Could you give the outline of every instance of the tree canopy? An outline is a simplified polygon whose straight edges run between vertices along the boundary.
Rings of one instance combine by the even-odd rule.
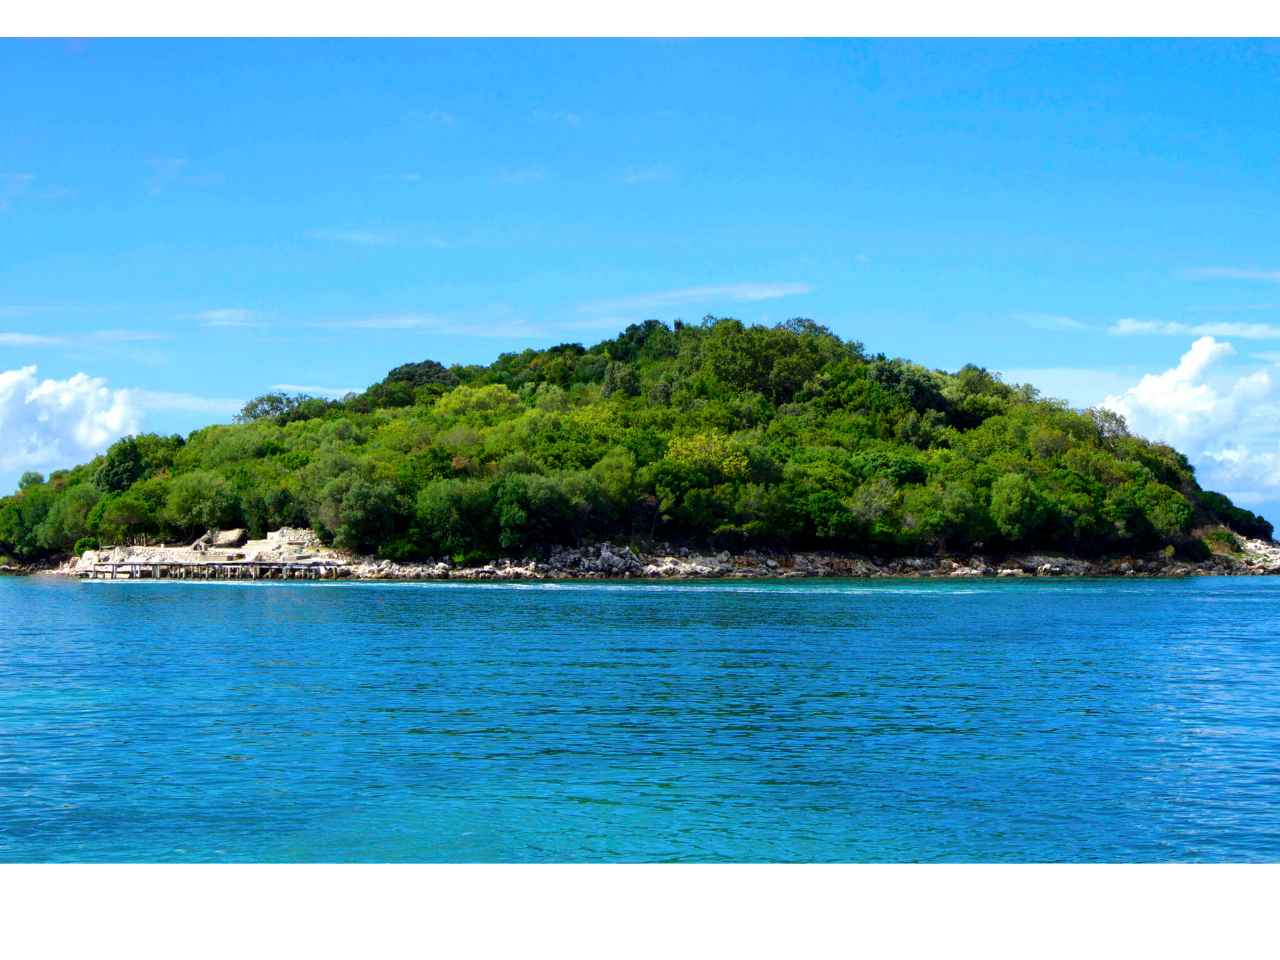
[[[751,544],[894,552],[1036,548],[1091,553],[1188,543],[1196,529],[1221,525],[1249,537],[1271,537],[1272,525],[1216,493],[1201,490],[1184,454],[1130,433],[1121,417],[1099,409],[1080,411],[970,364],[952,374],[867,351],[803,317],[770,327],[708,317],[699,324],[643,322],[589,348],[573,343],[500,355],[492,364],[447,367],[432,360],[404,364],[362,393],[335,400],[272,392],[247,403],[234,424],[209,426],[184,437],[147,434],[121,439],[92,462],[50,474],[25,473],[18,492],[0,500],[0,553],[27,560],[67,551],[80,540],[191,539],[210,528],[246,526],[255,537],[279,526],[307,526],[338,547],[400,559],[428,555],[479,557],[525,552],[585,538],[682,540],[732,547]]]

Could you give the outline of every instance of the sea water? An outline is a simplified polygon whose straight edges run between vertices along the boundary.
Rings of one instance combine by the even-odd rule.
[[[630,583],[293,583],[83,582],[43,576],[0,579],[0,861],[1274,861],[1280,858],[1280,579],[949,581],[930,580]]]

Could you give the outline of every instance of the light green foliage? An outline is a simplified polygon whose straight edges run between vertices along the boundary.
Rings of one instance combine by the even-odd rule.
[[[690,437],[675,437],[668,443],[667,459],[690,468],[732,479],[740,479],[747,474],[749,463],[746,454],[722,435],[714,433],[697,433]]]
[[[339,401],[269,395],[247,404],[237,424],[210,426],[183,439],[149,434],[123,439],[90,463],[45,477],[28,473],[16,494],[0,499],[0,553],[24,559],[66,551],[89,534],[107,543],[146,538],[185,538],[211,527],[246,526],[257,537],[278,526],[311,526],[327,543],[396,558],[449,555],[477,559],[594,537],[618,540],[653,537],[727,544],[786,544],[908,552],[1022,545],[1081,551],[1175,544],[1187,551],[1191,527],[1221,524],[1244,536],[1271,536],[1271,524],[1200,488],[1184,455],[1130,434],[1122,419],[1105,411],[1075,411],[971,364],[952,374],[875,354],[804,318],[769,327],[709,317],[699,324],[644,322],[588,349],[577,343],[504,354],[488,365],[445,367],[428,359],[407,363],[364,392]]]

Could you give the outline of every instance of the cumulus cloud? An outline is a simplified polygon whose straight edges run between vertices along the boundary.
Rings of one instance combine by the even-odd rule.
[[[1177,366],[1160,374],[1147,374],[1138,385],[1110,396],[1100,405],[1123,415],[1136,433],[1167,442],[1186,453],[1197,469],[1202,487],[1221,491],[1243,505],[1274,501],[1280,493],[1280,446],[1275,442],[1280,428],[1280,406],[1277,402],[1276,383],[1266,369],[1235,377],[1219,368],[1235,352],[1231,345],[1208,336],[1196,340]]]
[[[144,414],[131,390],[109,390],[105,380],[80,373],[64,381],[37,380],[35,365],[0,373],[0,470],[8,471],[67,466],[99,454],[116,438],[140,430]]]
[[[1273,386],[1266,369],[1237,379],[1229,393],[1221,393],[1206,381],[1206,374],[1236,352],[1230,344],[1205,336],[1195,341],[1176,367],[1161,374],[1148,374],[1136,385],[1121,395],[1108,395],[1102,406],[1122,415],[1137,432],[1172,444],[1197,454],[1203,451],[1205,442],[1238,428],[1250,405],[1268,396]]]
[[[1237,502],[1247,505],[1275,499],[1280,493],[1280,452],[1270,451],[1255,453],[1242,444],[1224,446],[1217,451],[1209,450],[1204,454],[1209,461],[1209,472],[1212,478],[1211,486],[1224,492]]]

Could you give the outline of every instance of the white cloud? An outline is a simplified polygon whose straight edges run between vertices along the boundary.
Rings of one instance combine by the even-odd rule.
[[[427,119],[436,121],[447,125],[454,123],[454,117],[446,112],[437,110],[431,112],[427,115]]]
[[[1138,385],[1116,395],[1111,395],[1100,405],[1123,415],[1136,433],[1171,443],[1187,455],[1197,469],[1202,487],[1221,491],[1240,503],[1255,504],[1274,499],[1280,492],[1280,454],[1275,453],[1280,425],[1280,409],[1275,382],[1266,369],[1235,377],[1219,369],[1227,357],[1235,353],[1230,344],[1205,336],[1194,342],[1177,367],[1160,374],[1147,374]]]
[[[1118,395],[1109,395],[1101,405],[1124,416],[1134,430],[1144,435],[1171,443],[1192,455],[1202,454],[1205,443],[1238,428],[1250,405],[1268,396],[1272,388],[1271,378],[1265,370],[1237,379],[1228,394],[1222,394],[1206,381],[1206,374],[1235,352],[1230,344],[1205,336],[1195,341],[1176,367],[1161,374],[1147,374],[1139,384]]]
[[[1021,312],[1012,314],[1013,319],[1041,329],[1056,330],[1089,330],[1094,328],[1069,317],[1058,315],[1036,312]]]
[[[64,381],[36,380],[37,366],[0,373],[0,470],[8,471],[69,466],[100,453],[115,439],[140,429],[143,415],[131,390],[109,390],[105,380],[80,373]]]
[[[307,231],[301,234],[302,238],[309,239],[332,241],[345,241],[363,244],[389,244],[394,242],[396,238],[393,234],[361,228],[347,228],[328,227],[315,230]]]
[[[0,345],[36,347],[81,346],[88,342],[96,343],[149,341],[169,338],[166,334],[149,331],[117,330],[103,330],[80,335],[66,336],[50,336],[36,335],[17,332],[0,332]]]
[[[712,301],[753,302],[812,292],[813,288],[807,283],[737,283],[733,284],[701,286],[612,298],[586,304],[579,308],[585,311],[610,310],[661,307]]]
[[[11,346],[54,346],[67,345],[65,338],[44,336],[13,332],[0,332],[0,345]]]
[[[1280,282],[1280,270],[1264,270],[1253,268],[1238,268],[1218,267],[1216,268],[1196,268],[1184,271],[1184,276],[1192,278],[1219,279],[1258,280],[1272,282]]]
[[[637,170],[631,169],[622,177],[617,182],[621,184],[640,186],[671,180],[673,175],[669,169],[659,165]]]
[[[306,394],[324,396],[342,397],[349,393],[358,393],[363,392],[356,388],[337,388],[288,384],[274,384],[271,389]]]
[[[1280,326],[1263,323],[1240,323],[1214,322],[1197,325],[1190,330],[1194,334],[1217,336],[1230,336],[1246,339],[1271,339],[1280,338]]]
[[[1143,320],[1125,318],[1119,320],[1107,330],[1107,334],[1115,336],[1150,334],[1236,337],[1243,339],[1280,339],[1280,326],[1264,323],[1247,323],[1218,321],[1189,325],[1173,321]]]
[[[1221,491],[1233,500],[1246,506],[1273,499],[1280,494],[1280,452],[1252,453],[1245,445],[1224,446],[1218,451],[1206,451],[1205,456],[1211,460],[1212,487]]]
[[[175,314],[174,319],[196,320],[204,322],[210,326],[244,326],[251,325],[255,316],[253,312],[243,309],[213,309],[193,313]]]
[[[1165,329],[1166,325],[1158,321],[1141,321],[1131,318],[1122,318],[1106,331],[1110,335],[1154,334],[1165,332],[1172,332]]]
[[[243,407],[245,401],[231,398],[212,398],[200,397],[188,394],[139,390],[133,392],[139,405],[143,410],[154,411],[182,410],[217,414],[236,413]]]

